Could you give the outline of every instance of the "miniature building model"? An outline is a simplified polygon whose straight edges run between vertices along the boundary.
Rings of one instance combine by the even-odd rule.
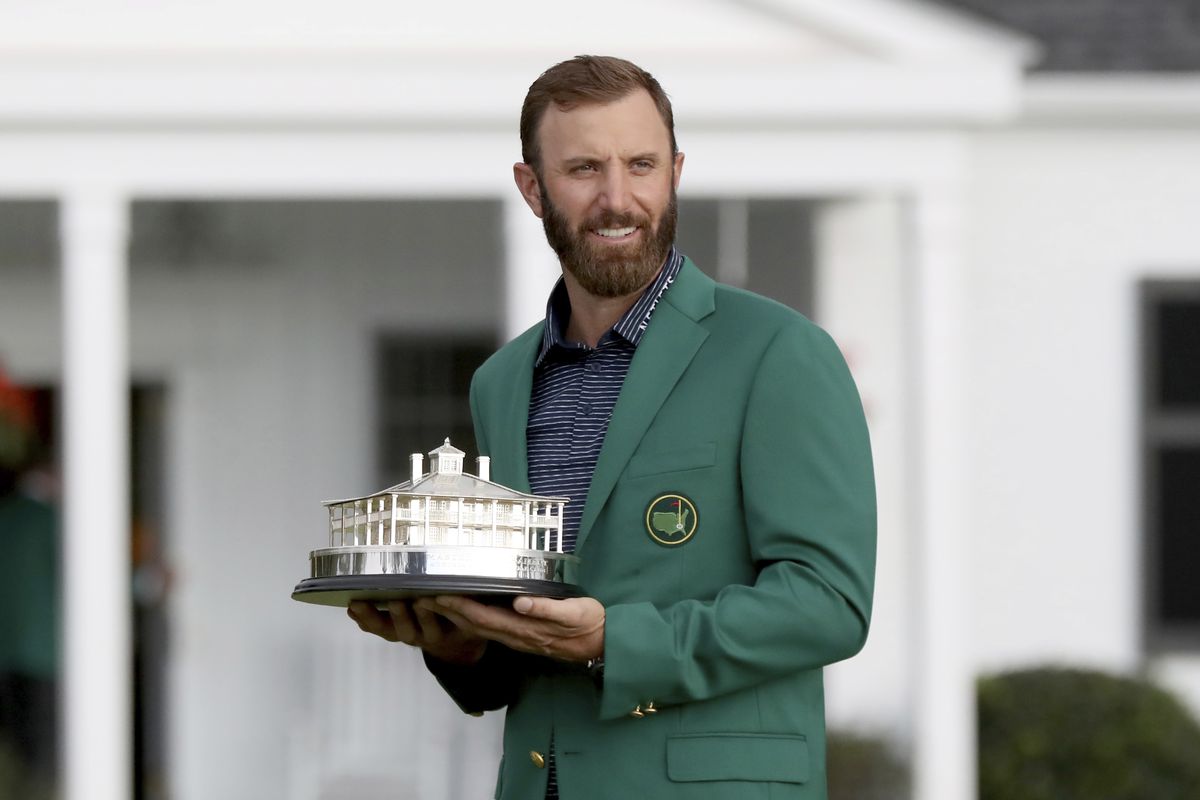
[[[310,551],[311,576],[297,584],[292,597],[303,602],[344,606],[355,600],[379,602],[440,593],[487,595],[535,594],[556,597],[579,596],[580,590],[568,577],[580,561],[576,555],[563,552],[564,507],[570,498],[524,494],[490,481],[489,458],[480,456],[477,477],[463,472],[463,452],[446,441],[430,453],[430,472],[424,472],[424,459],[419,453],[412,456],[412,479],[369,496],[325,502],[329,517],[329,547]]]
[[[518,492],[490,481],[490,458],[479,456],[477,477],[463,472],[464,452],[452,446],[448,437],[443,445],[429,453],[431,472],[423,473],[423,456],[412,454],[412,479],[369,496],[326,502],[329,513],[329,548],[395,547],[470,546],[493,548],[514,548],[562,553],[563,507],[570,498],[546,497]]]

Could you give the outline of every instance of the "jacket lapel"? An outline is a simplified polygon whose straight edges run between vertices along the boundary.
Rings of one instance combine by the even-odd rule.
[[[654,312],[649,326],[636,351],[611,418],[586,501],[576,545],[576,552],[580,551],[595,521],[640,441],[709,333],[697,322],[714,310],[714,283],[686,259],[682,269]]]
[[[489,444],[494,460],[503,459],[511,468],[503,474],[510,476],[504,485],[521,492],[530,493],[527,458],[527,429],[534,363],[541,340],[541,326],[537,326],[534,331],[527,332],[521,346],[514,349],[512,358],[506,365],[505,371],[512,377],[507,383],[507,390],[501,398],[502,404],[496,419],[504,422],[491,427],[493,440]]]

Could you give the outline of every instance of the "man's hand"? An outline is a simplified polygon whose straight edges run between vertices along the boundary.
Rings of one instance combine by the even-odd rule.
[[[347,610],[349,615],[363,631],[371,633],[391,642],[400,642],[421,648],[431,656],[445,662],[462,665],[474,664],[481,659],[487,644],[485,639],[457,626],[445,615],[436,613],[426,606],[408,601],[389,601],[387,613],[377,609],[374,604],[363,601],[352,601]]]
[[[602,655],[604,644],[605,610],[600,602],[591,597],[562,599],[521,596],[514,600],[511,608],[481,604],[466,597],[449,595],[432,598],[421,598],[413,603],[418,613],[425,611],[445,617],[460,631],[485,639],[496,641],[513,649],[570,662],[583,662]]]

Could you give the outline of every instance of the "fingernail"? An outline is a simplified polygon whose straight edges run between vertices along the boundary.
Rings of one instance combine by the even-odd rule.
[[[436,596],[436,604],[443,606],[450,606],[453,600],[448,596]]]
[[[514,610],[520,613],[527,613],[533,608],[533,601],[531,598],[522,596],[515,599],[513,605]]]

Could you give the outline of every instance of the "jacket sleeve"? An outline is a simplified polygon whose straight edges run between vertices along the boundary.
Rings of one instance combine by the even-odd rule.
[[[477,715],[504,707],[514,700],[523,675],[523,662],[528,661],[527,657],[495,642],[490,641],[482,659],[476,664],[469,666],[460,666],[437,660],[423,652],[423,658],[428,669],[451,698],[465,713]]]
[[[854,655],[865,643],[870,614],[875,560],[876,506],[869,441],[860,399],[840,351],[824,331],[807,323],[782,328],[764,352],[748,397],[740,445],[740,489],[743,498],[745,534],[757,574],[752,585],[728,585],[710,600],[686,599],[663,606],[646,603],[613,604],[606,609],[605,668],[600,714],[605,719],[626,715],[632,707],[652,701],[659,706],[713,698],[795,672],[821,667]]]

